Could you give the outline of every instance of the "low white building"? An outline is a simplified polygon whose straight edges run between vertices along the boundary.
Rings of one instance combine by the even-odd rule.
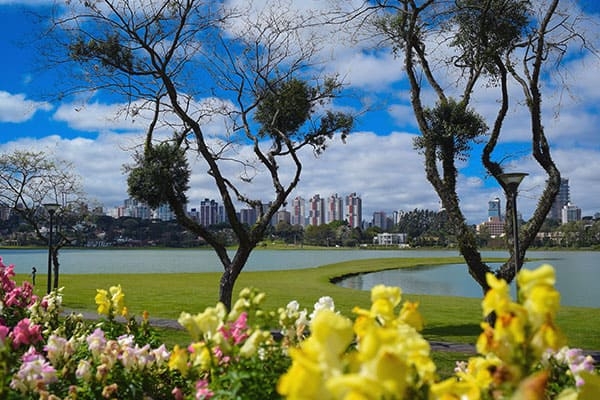
[[[376,235],[373,239],[373,244],[386,246],[406,244],[407,238],[407,233],[385,233],[380,233]]]

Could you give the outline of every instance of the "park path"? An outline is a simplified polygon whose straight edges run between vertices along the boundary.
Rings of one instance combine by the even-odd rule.
[[[476,349],[474,344],[437,341],[430,341],[431,351],[441,351],[463,353],[477,355]],[[150,323],[153,327],[160,328],[167,328],[179,330],[183,330],[183,328],[176,320],[172,319],[150,317]],[[98,319],[98,314],[93,312],[67,309],[62,312],[66,315],[71,313],[82,314],[83,318],[87,320],[93,320]],[[584,353],[591,355],[594,359],[596,365],[600,365],[600,350],[590,350],[584,349]]]

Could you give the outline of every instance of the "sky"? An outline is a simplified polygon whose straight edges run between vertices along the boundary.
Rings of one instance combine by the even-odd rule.
[[[123,165],[132,162],[131,148],[142,141],[143,126],[118,120],[113,117],[121,105],[99,94],[91,94],[83,106],[72,99],[49,100],[41,93],[61,86],[61,80],[45,68],[34,39],[40,23],[32,15],[47,13],[52,0],[0,0],[0,50],[4,56],[0,78],[0,153],[16,149],[43,150],[72,163],[75,172],[81,176],[84,189],[89,199],[102,204],[106,211],[121,204],[128,197]],[[335,193],[342,197],[355,192],[363,199],[363,219],[370,221],[373,212],[421,209],[439,210],[440,200],[425,176],[422,156],[413,149],[413,140],[417,132],[400,63],[388,50],[373,52],[330,41],[326,49],[331,54],[328,69],[342,75],[347,89],[360,95],[372,105],[368,111],[359,115],[353,131],[344,144],[336,137],[320,157],[306,155],[300,183],[290,198],[301,196],[307,199],[318,193],[325,198]],[[581,208],[584,216],[600,212],[600,62],[598,57],[589,56],[584,59],[573,56],[566,59],[566,89],[555,82],[544,81],[544,89],[550,90],[544,100],[543,116],[554,159],[564,177],[569,179],[571,203]],[[507,172],[519,171],[528,173],[519,190],[519,210],[526,220],[530,217],[544,186],[545,177],[530,155],[528,114],[523,106],[516,100],[511,106],[505,134],[499,146],[506,158]],[[480,223],[486,219],[488,202],[496,197],[505,199],[501,189],[493,179],[487,176],[480,163],[480,148],[475,148],[469,160],[460,164],[459,195],[462,208],[469,223]],[[218,193],[200,165],[194,168],[189,194],[190,208],[196,207],[203,198],[218,199]],[[599,45],[600,5],[592,0],[579,2],[590,29],[590,40]],[[497,100],[490,90],[480,86],[474,96],[477,109],[486,119],[494,115]],[[253,193],[269,193],[269,188],[259,180],[246,190]],[[328,2],[307,2],[290,0],[290,5],[324,7]]]

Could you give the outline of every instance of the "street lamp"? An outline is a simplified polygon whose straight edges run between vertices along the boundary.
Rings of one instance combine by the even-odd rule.
[[[57,210],[59,209],[60,205],[55,203],[48,203],[43,205],[50,217],[49,222],[49,227],[48,250],[48,264],[47,269],[48,273],[47,280],[47,293],[50,294],[51,290],[52,262],[52,246],[53,240],[52,236],[53,232],[53,217]]]
[[[499,179],[502,183],[507,197],[510,197],[512,204],[512,218],[513,234],[514,256],[514,263],[515,283],[517,286],[517,294],[518,292],[517,275],[520,262],[519,257],[519,245],[517,211],[517,198],[518,188],[521,182],[528,174],[526,173],[521,173],[515,172],[513,173],[505,173],[498,176]]]

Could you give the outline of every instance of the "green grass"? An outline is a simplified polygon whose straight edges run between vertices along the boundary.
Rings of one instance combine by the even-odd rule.
[[[92,274],[61,275],[60,285],[64,287],[64,307],[78,310],[95,311],[94,297],[97,289],[120,284],[126,296],[126,303],[130,311],[139,316],[145,309],[154,317],[177,319],[182,311],[197,313],[214,304],[218,298],[220,273],[183,273],[179,274]],[[256,287],[267,294],[266,308],[271,309],[284,306],[291,300],[298,300],[302,307],[310,310],[319,297],[326,295],[333,297],[337,309],[347,316],[352,316],[351,310],[355,306],[370,307],[369,292],[335,286],[330,282],[333,278],[362,272],[429,265],[452,264],[464,262],[459,256],[439,258],[396,258],[348,261],[315,268],[283,271],[242,272],[236,284],[234,299],[242,287]],[[474,343],[480,332],[481,310],[481,299],[456,297],[406,294],[402,298],[420,302],[420,310],[427,322],[423,335],[430,340],[469,343]],[[600,308],[562,307],[557,318],[558,324],[568,337],[570,346],[588,349],[600,349]],[[185,332],[172,332],[167,330],[160,333],[167,343],[176,343],[187,339]],[[45,293],[46,275],[38,274],[36,292],[39,296]],[[21,275],[17,280],[27,278]]]

